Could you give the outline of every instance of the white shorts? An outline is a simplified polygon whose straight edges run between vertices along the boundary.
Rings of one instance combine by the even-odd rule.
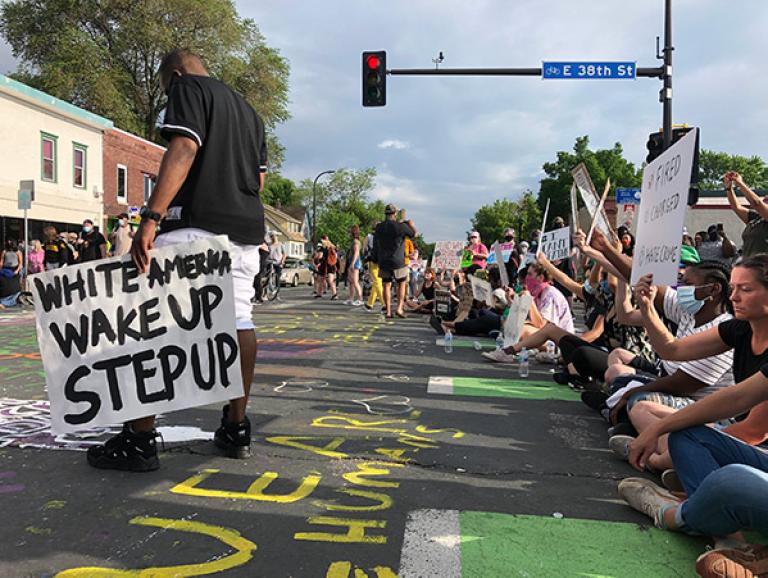
[[[255,328],[252,318],[253,307],[251,300],[255,293],[253,285],[255,276],[259,273],[260,265],[259,245],[245,245],[230,241],[232,249],[231,253],[236,323],[236,330],[250,330]],[[193,241],[217,236],[217,234],[197,228],[183,228],[159,235],[155,241],[155,247],[159,248],[181,243],[188,243]]]

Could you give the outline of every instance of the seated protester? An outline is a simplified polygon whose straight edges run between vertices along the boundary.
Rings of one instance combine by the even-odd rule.
[[[587,316],[586,323],[588,330],[579,338],[585,342],[599,344],[603,336],[606,310],[590,293],[592,285],[597,285],[601,270],[600,266],[593,267],[590,271],[589,277],[581,284],[568,277],[553,265],[543,254],[538,254],[538,263],[555,279],[567,286],[571,292],[586,303]],[[521,338],[516,345],[494,351],[482,353],[485,358],[495,362],[508,363],[515,361],[515,354],[524,349],[542,349],[548,340],[557,343],[566,335],[575,335],[575,332],[570,332],[551,322],[547,322],[541,329]],[[563,360],[566,365],[570,364],[570,359],[567,352],[563,352]]]
[[[628,385],[640,385],[625,392],[611,409],[611,422],[617,423],[619,414],[626,408],[631,422],[637,431],[641,432],[660,419],[722,388],[733,384],[733,351],[729,350],[724,353],[686,362],[661,361],[662,374],[660,378],[628,374],[617,379],[613,389]],[[731,319],[727,268],[714,261],[686,268],[682,285],[676,289],[660,286],[656,294],[655,303],[648,318],[636,310],[628,321],[632,323],[642,322],[648,329],[653,325],[667,332],[655,308],[660,307],[666,317],[674,321],[678,328],[674,339],[680,339],[703,332]],[[626,435],[613,435],[609,441],[609,447],[622,458],[628,458],[629,445],[634,438]],[[652,457],[648,465],[659,472],[671,467],[664,437],[660,442],[661,453]],[[650,276],[645,276],[637,283],[637,291],[648,293],[650,284]],[[634,368],[627,368],[634,373]]]
[[[523,329],[522,337],[526,337],[542,328],[548,321],[570,333],[575,332],[570,306],[563,294],[552,285],[552,276],[548,270],[539,263],[534,263],[528,266],[525,282],[525,287],[530,293],[534,300],[528,322]]]
[[[619,483],[619,493],[634,508],[650,516],[658,527],[685,532],[744,540],[737,532],[746,529],[768,532],[768,516],[764,506],[768,485],[768,459],[765,452],[749,445],[764,442],[768,428],[768,274],[768,254],[759,254],[737,263],[731,275],[732,299],[735,318],[707,331],[675,341],[655,330],[649,330],[653,345],[665,359],[681,361],[723,353],[730,347],[734,348],[733,372],[737,384],[719,391],[657,422],[643,432],[630,446],[630,463],[642,471],[657,448],[659,437],[670,432],[669,449],[676,472],[688,497],[682,502],[647,480],[632,477]],[[765,575],[767,554],[763,547],[712,550],[697,559],[697,568],[702,576],[715,576],[716,567],[732,569],[732,573],[721,572],[720,576]],[[748,418],[720,432],[703,424],[740,415],[749,410]],[[638,299],[641,310],[650,310],[654,297],[652,289]],[[731,436],[740,437],[748,443],[736,440]]]
[[[21,279],[21,275],[0,275],[0,310],[3,309],[15,306],[18,304],[18,300],[21,293],[21,288],[20,283]]]
[[[503,289],[495,289],[492,294],[493,307],[486,309],[480,309],[474,317],[465,320],[452,322],[446,321],[442,324],[445,331],[451,330],[455,335],[465,335],[486,336],[493,332],[497,332],[501,330],[502,324],[502,316],[508,304],[507,298]]]
[[[431,266],[424,270],[423,280],[412,301],[407,302],[408,307],[414,312],[430,314],[434,309],[435,291],[437,285],[435,273]]]

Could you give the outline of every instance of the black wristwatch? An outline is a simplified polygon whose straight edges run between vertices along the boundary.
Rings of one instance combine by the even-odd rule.
[[[158,223],[162,220],[162,216],[159,212],[152,211],[147,207],[145,206],[141,208],[140,213],[141,220],[148,219],[153,220]]]

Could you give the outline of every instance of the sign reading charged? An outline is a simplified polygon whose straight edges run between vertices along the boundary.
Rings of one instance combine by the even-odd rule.
[[[542,62],[542,79],[636,79],[636,62],[575,62]]]

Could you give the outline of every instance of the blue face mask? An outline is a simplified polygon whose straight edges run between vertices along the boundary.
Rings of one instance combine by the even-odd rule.
[[[706,300],[700,300],[695,297],[695,291],[698,286],[690,285],[680,286],[677,289],[678,304],[682,311],[691,315],[694,315],[702,309]]]
[[[607,280],[601,280],[599,283],[599,288],[601,292],[607,295],[611,295],[613,293],[612,292],[609,285]]]
[[[594,289],[591,285],[588,279],[586,281],[585,279],[583,286],[583,290],[585,293],[592,294],[594,293]]]

